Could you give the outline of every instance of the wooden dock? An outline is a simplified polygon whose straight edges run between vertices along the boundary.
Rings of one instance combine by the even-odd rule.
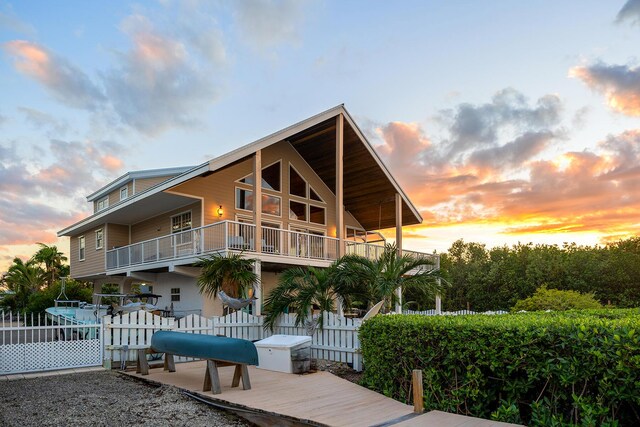
[[[152,382],[172,385],[212,402],[241,409],[253,409],[269,414],[276,414],[317,425],[340,426],[393,426],[484,427],[497,426],[505,427],[513,424],[503,423],[434,411],[423,414],[414,414],[412,406],[406,405],[326,372],[318,372],[302,375],[287,374],[248,367],[252,389],[243,391],[242,387],[231,388],[234,371],[233,367],[221,367],[219,371],[222,393],[213,396],[210,392],[201,392],[206,366],[205,361],[176,364],[176,372],[170,373],[160,368],[150,370],[150,374],[145,376],[131,372],[127,374]]]

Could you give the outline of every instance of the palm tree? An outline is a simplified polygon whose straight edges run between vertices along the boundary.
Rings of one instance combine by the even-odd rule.
[[[38,243],[40,249],[33,255],[32,260],[36,262],[44,265],[44,274],[45,282],[48,289],[55,281],[57,276],[59,277],[64,271],[64,267],[63,262],[67,261],[67,257],[65,257],[63,253],[59,251],[55,245],[50,246],[43,243]]]
[[[265,301],[265,328],[273,329],[279,315],[288,311],[296,314],[296,326],[301,325],[306,321],[314,306],[318,307],[321,312],[333,312],[336,299],[341,301],[345,307],[349,307],[353,297],[358,294],[358,287],[354,286],[352,282],[337,280],[338,263],[334,263],[329,268],[296,267],[285,270],[281,275],[277,286],[269,294]],[[318,326],[322,329],[322,315],[318,320]]]
[[[408,255],[399,255],[396,246],[388,244],[379,258],[374,260],[355,255],[346,255],[340,259],[337,280],[353,284],[358,283],[366,288],[369,303],[375,303],[384,299],[384,306],[388,310],[395,301],[396,297],[395,293],[396,289],[401,288],[405,290],[410,289],[415,293],[433,297],[440,292],[439,271],[433,268],[433,264],[429,259],[416,257]]]
[[[15,300],[19,308],[25,308],[27,304],[30,295],[40,290],[42,283],[41,279],[43,272],[39,265],[32,260],[28,260],[25,264],[21,259],[16,257],[4,277],[4,282],[10,291],[15,292]]]
[[[259,277],[253,270],[253,265],[256,260],[244,257],[240,254],[231,253],[226,256],[215,254],[205,258],[201,258],[195,265],[202,268],[201,273],[197,280],[200,292],[210,297],[215,297],[219,291],[223,291],[231,297],[236,298],[245,294],[251,287],[253,291],[251,297],[256,293],[254,288],[259,282]]]

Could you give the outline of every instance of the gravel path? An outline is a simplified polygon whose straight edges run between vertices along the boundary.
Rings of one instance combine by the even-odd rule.
[[[155,426],[188,426],[192,427],[207,426],[249,426],[245,422],[234,416],[215,409],[182,395],[179,390],[170,386],[157,387],[145,384],[115,372],[103,371],[88,372],[0,382],[0,426]]]

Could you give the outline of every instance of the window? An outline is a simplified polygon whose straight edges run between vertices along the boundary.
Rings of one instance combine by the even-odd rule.
[[[191,216],[191,212],[189,211],[172,217],[172,233],[177,233],[188,230],[192,229]]]
[[[109,203],[108,204],[109,201],[108,196],[105,196],[105,197],[97,201],[96,206],[96,211],[101,211],[107,208]]]
[[[172,234],[177,234],[175,237],[175,244],[180,245],[184,244],[191,243],[191,233],[182,233],[192,228],[192,224],[191,211],[176,215],[171,218],[172,224]]]
[[[236,189],[236,208],[244,210],[253,210],[253,191],[237,188]]]
[[[127,198],[128,196],[128,188],[129,187],[125,186],[120,189],[120,200],[123,200]]]
[[[85,260],[85,237],[83,236],[81,236],[77,239],[79,239],[79,260],[81,261]]]
[[[262,188],[264,189],[276,191],[281,192],[281,165],[280,161],[278,161],[262,169]],[[244,184],[253,185],[254,181],[252,173],[236,181]]]
[[[262,213],[277,216],[281,216],[281,197],[269,195],[264,193],[262,196]],[[236,188],[236,209],[252,211],[254,209],[253,202],[253,191],[239,188]]]
[[[280,176],[281,176],[280,169],[280,162],[277,162],[269,166],[268,166],[262,170],[262,187],[269,190],[280,191],[281,187],[281,183]]]
[[[180,300],[180,288],[171,288],[171,302],[179,302]]]
[[[307,183],[290,164],[290,168],[289,175],[290,173],[289,193],[296,196],[303,197],[307,197],[307,191],[306,187]]]
[[[323,202],[322,198],[320,197],[312,187],[309,187],[309,199],[321,202]]]
[[[309,221],[312,223],[318,224],[325,225],[325,209],[326,208],[317,206],[311,205],[309,207]]]
[[[98,229],[100,230],[96,230],[95,235],[96,233],[96,250],[102,249],[103,247],[103,240],[104,242],[103,235],[103,229]]]
[[[280,197],[268,195],[262,195],[262,213],[268,214],[276,216],[281,216],[281,201]]]
[[[289,218],[301,221],[306,221],[306,210],[307,204],[294,201],[290,201]]]

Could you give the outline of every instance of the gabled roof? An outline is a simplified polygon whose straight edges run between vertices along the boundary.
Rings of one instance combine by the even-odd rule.
[[[179,175],[193,168],[195,166],[189,166],[185,167],[179,167],[133,171],[128,172],[86,197],[87,201],[91,202],[100,198],[123,186],[133,179],[141,179],[175,175]]]
[[[260,150],[282,141],[289,141],[326,184],[335,192],[335,132],[335,118],[341,113],[344,118],[344,169],[345,207],[368,230],[389,228],[395,226],[395,193],[400,194],[403,201],[403,225],[421,224],[422,217],[386,167],[344,106],[341,104],[211,160],[193,168],[184,171],[180,174],[116,204],[58,232],[58,236],[70,235],[81,232],[101,223],[114,222],[115,212],[123,210],[140,215],[141,208],[137,203],[148,198],[148,204],[157,204],[160,198],[174,197],[173,202],[178,203],[177,196],[162,192],[198,176],[205,176],[235,162],[245,158]],[[107,193],[107,188],[117,188],[122,179],[136,172],[130,172],[87,198],[95,199],[94,195]],[[120,212],[120,218],[127,212]]]

